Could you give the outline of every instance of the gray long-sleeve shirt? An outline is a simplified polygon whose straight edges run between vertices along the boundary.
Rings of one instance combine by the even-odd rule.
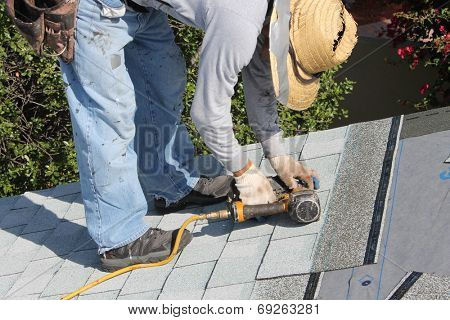
[[[267,0],[167,0],[163,1],[153,0],[134,0],[139,4],[162,10],[182,22],[205,31],[201,52],[198,77],[195,94],[191,110],[191,116],[199,132],[206,144],[229,171],[237,171],[244,167],[248,160],[242,150],[234,135],[231,113],[231,101],[238,78],[238,74],[242,71],[243,75],[246,104],[249,121],[258,139],[262,144],[267,156],[276,156],[284,152],[278,142],[282,134],[279,127],[275,96],[273,90],[269,62],[263,59],[260,53],[263,38],[259,37],[267,12]]]

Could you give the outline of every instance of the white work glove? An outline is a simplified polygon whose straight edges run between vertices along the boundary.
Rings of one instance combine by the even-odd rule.
[[[299,188],[306,189],[301,185],[299,185],[296,179],[300,179],[308,183],[308,189],[314,190],[313,176],[317,178],[319,177],[315,170],[307,168],[290,156],[287,155],[277,156],[278,157],[268,158],[273,168],[284,183],[291,189]]]
[[[241,201],[246,205],[254,205],[272,203],[276,201],[276,196],[269,181],[262,173],[258,168],[252,164],[241,176],[235,177],[236,182],[236,186],[239,191]]]

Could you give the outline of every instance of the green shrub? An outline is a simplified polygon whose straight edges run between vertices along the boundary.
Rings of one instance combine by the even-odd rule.
[[[26,42],[16,31],[11,24],[5,12],[4,3],[0,3],[0,196],[5,196],[22,193],[26,191],[53,187],[60,184],[78,180],[77,167],[67,103],[57,61],[53,58],[36,56]],[[352,91],[353,82],[346,80],[339,82],[333,80],[336,69],[322,75],[322,87],[317,100],[313,107],[303,112],[295,112],[280,106],[280,116],[282,127],[286,135],[290,136],[310,131],[327,129],[335,118],[346,117],[347,113],[341,106],[344,96]],[[194,94],[198,60],[198,46],[202,40],[202,31],[183,26],[172,21],[178,43],[182,49],[187,62],[188,72],[188,80],[184,102],[186,107],[182,116],[187,126],[199,154],[208,152],[196,131],[189,117],[189,108]],[[242,82],[238,83],[232,109],[236,136],[241,144],[255,143],[255,138],[247,123],[245,109]]]
[[[74,181],[78,179],[77,169],[73,142],[71,136],[71,127],[63,83],[60,77],[59,69],[54,59],[36,57],[27,43],[16,31],[11,24],[5,12],[5,5],[1,2],[0,7],[0,196],[16,194],[29,190],[48,188],[61,183]]]

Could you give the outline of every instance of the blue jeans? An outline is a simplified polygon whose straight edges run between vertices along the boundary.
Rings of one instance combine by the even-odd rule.
[[[101,15],[102,5],[95,0],[81,0],[77,17],[76,51],[74,61],[70,64],[61,63],[63,78],[66,84],[84,203],[88,231],[99,247],[99,253],[125,245],[135,240],[148,230],[149,226],[142,220],[149,210],[147,201],[155,196],[164,198],[167,203],[175,202],[189,193],[198,181],[198,174],[193,168],[194,148],[185,127],[179,120],[183,106],[182,101],[186,80],[185,64],[183,56],[174,41],[174,36],[164,13],[151,9],[146,13],[138,13],[127,10],[123,17],[109,18]]]

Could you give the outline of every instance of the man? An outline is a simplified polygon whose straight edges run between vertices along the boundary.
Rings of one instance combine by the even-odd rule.
[[[356,24],[350,17],[340,0],[325,1],[321,0],[235,0],[221,1],[199,0],[132,0],[143,6],[156,8],[189,25],[202,29],[205,33],[201,50],[196,90],[191,110],[192,119],[206,144],[229,171],[233,172],[242,203],[250,205],[275,202],[275,196],[268,179],[247,159],[234,136],[231,114],[231,99],[241,70],[243,81],[249,122],[262,146],[265,154],[277,174],[289,188],[299,188],[298,179],[305,181],[310,189],[314,188],[313,177],[318,175],[314,170],[307,168],[286,153],[280,142],[282,135],[278,122],[277,99],[294,109],[300,110],[309,107],[314,100],[319,88],[319,79],[317,74],[341,63],[347,58],[356,42]],[[315,52],[306,48],[303,55],[295,51],[296,47],[303,49],[301,37],[312,37],[318,45],[327,47]],[[271,37],[269,46],[267,35],[261,34],[265,20]],[[340,49],[340,43],[342,39],[350,41],[350,46]],[[270,63],[262,52],[270,46]],[[304,64],[316,59],[321,63]],[[306,27],[312,30],[305,35]],[[308,22],[305,28],[302,18]]]
[[[156,205],[163,213],[180,209],[190,204],[205,205],[222,201],[229,190],[232,177],[224,176],[209,178],[199,176],[193,165],[194,149],[186,129],[180,120],[186,78],[184,59],[175,41],[165,13],[152,9],[144,9],[132,5],[126,9],[120,1],[118,7],[112,7],[95,0],[81,0],[77,9],[75,51],[72,59],[68,53],[68,45],[61,46],[61,68],[68,98],[87,225],[90,235],[98,245],[103,267],[110,271],[132,264],[161,261],[168,256],[172,248],[178,230],[164,231],[149,225],[143,220],[148,211],[148,201],[157,196]],[[37,31],[45,19],[46,28],[52,27],[41,14],[47,7],[39,8],[27,0],[8,0],[8,11],[21,31]],[[179,251],[190,242],[192,236],[185,230]],[[59,20],[65,23],[71,20],[69,16],[62,16]],[[59,30],[47,31],[46,36],[59,34]]]
[[[318,78],[314,75],[343,61],[344,54],[336,58],[334,53],[322,60],[322,66],[302,69],[298,60],[298,54],[289,49],[290,34],[303,28],[290,28],[290,14],[289,1],[282,3],[275,1],[276,10],[272,11],[270,32],[287,43],[271,49],[270,63],[261,55],[266,41],[260,34],[268,11],[267,0],[238,0],[228,1],[138,0],[147,9],[128,1],[126,7],[118,0],[82,0],[78,9],[76,46],[74,62],[62,66],[71,112],[88,227],[93,238],[99,244],[103,265],[110,270],[132,264],[160,260],[168,255],[174,239],[174,233],[149,228],[141,221],[147,210],[144,192],[154,193],[162,198],[161,207],[186,203],[185,197],[213,201],[225,193],[229,185],[229,179],[222,177],[201,182],[189,164],[192,154],[192,147],[183,126],[178,123],[181,106],[180,93],[184,84],[184,69],[179,51],[175,44],[165,15],[151,8],[163,10],[177,19],[205,30],[196,91],[192,107],[191,115],[200,133],[217,158],[234,175],[241,200],[246,204],[261,204],[275,201],[275,196],[268,180],[244,155],[233,134],[230,110],[234,84],[242,70],[249,120],[274,169],[289,188],[298,187],[297,179],[302,179],[313,189],[313,172],[285,153],[279,143],[282,133],[279,127],[276,106],[276,98],[297,109],[309,107],[318,91]],[[294,0],[295,5],[293,22],[299,22],[298,0]],[[335,21],[339,22],[345,13],[337,7]],[[191,240],[187,232],[183,237],[182,248]],[[138,151],[144,148],[150,157],[142,158]],[[341,38],[329,47],[338,48]],[[296,42],[292,50],[303,49]],[[149,146],[148,137],[155,143]],[[138,169],[142,188],[138,180]]]

